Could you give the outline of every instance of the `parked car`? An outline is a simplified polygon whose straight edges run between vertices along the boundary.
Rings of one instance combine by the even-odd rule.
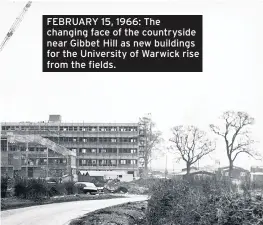
[[[98,193],[98,189],[95,185],[94,183],[86,182],[76,182],[74,185],[78,188],[85,194],[96,194]]]
[[[105,193],[104,192],[104,187],[97,187],[98,192],[101,194]]]

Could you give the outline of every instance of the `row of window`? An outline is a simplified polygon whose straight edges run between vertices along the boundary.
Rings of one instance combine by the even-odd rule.
[[[125,126],[121,127],[113,126],[105,126],[101,127],[93,126],[2,126],[2,130],[7,131],[13,131],[17,130],[28,131],[88,131],[92,132],[96,131],[107,132],[113,132],[117,131],[126,132],[135,132],[139,129],[137,127],[131,126]]]
[[[117,160],[104,160],[88,159],[80,159],[79,161],[79,165],[82,166],[117,166]],[[131,160],[121,159],[123,160],[118,160],[118,163],[122,165],[135,165],[137,164],[137,160]]]
[[[26,151],[26,147],[24,146],[9,145],[8,148],[9,151]],[[29,147],[28,150],[32,152],[43,152],[47,150],[47,148],[39,147]],[[7,146],[1,146],[1,151],[7,151]]]
[[[21,164],[24,165],[29,164],[27,165],[34,166],[43,165],[47,165],[47,159],[45,158],[34,159],[30,158],[27,161],[24,155],[23,157],[22,155],[21,160]],[[67,159],[63,159],[59,158],[58,159],[50,158],[48,160],[48,164],[51,165],[67,165]],[[11,154],[8,158],[8,164],[11,165],[12,165],[12,156]]]
[[[116,153],[117,155],[117,148],[98,148],[100,149],[92,148],[80,148],[79,150],[78,148],[78,152],[81,154],[92,153]],[[137,149],[125,148],[127,149],[123,148],[120,148],[119,151],[119,153],[126,153],[135,154],[137,153]],[[71,149],[72,151],[77,153],[77,149]]]
[[[130,154],[137,154],[137,152],[138,152],[136,148],[94,148],[71,148],[70,150],[76,153],[83,154],[91,154],[89,153],[96,154],[102,153],[111,154],[117,154],[117,151],[121,154],[125,153]],[[26,151],[26,147],[25,146],[21,146],[9,145],[8,151]],[[39,147],[30,147],[27,149],[31,152],[46,152],[47,148]],[[1,146],[1,151],[7,151],[7,147]],[[141,147],[139,152],[142,152],[143,150]],[[50,150],[48,151],[53,154],[54,152]]]
[[[103,137],[98,137],[100,138],[94,137],[45,137],[52,141],[57,142],[75,142],[92,143],[97,143],[95,142],[104,143],[137,143],[137,138],[121,138]]]

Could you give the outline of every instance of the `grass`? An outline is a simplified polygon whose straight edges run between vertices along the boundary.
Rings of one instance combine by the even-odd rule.
[[[127,203],[123,204],[98,210],[87,214],[84,216],[74,220],[69,224],[71,225],[134,225],[136,224],[141,225],[145,225],[146,223],[146,219],[145,212],[147,205],[147,201],[143,201],[145,202],[141,202]]]
[[[120,196],[116,196],[107,194],[103,195],[87,195],[81,194],[79,195],[68,195],[56,197],[52,197],[49,199],[44,200],[40,202],[36,202],[31,200],[17,198],[17,197],[2,198],[1,201],[1,211],[6,210],[18,208],[34,206],[47,204],[58,203],[75,201],[92,200],[109,199],[116,198],[120,198]]]

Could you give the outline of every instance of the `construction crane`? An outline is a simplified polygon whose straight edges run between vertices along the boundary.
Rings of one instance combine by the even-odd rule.
[[[15,31],[18,27],[20,23],[23,19],[25,14],[28,10],[30,7],[32,3],[32,1],[28,1],[26,5],[24,6],[23,10],[20,14],[16,19],[14,23],[13,24],[5,37],[0,46],[0,52],[1,52],[6,44],[10,39],[14,33]]]

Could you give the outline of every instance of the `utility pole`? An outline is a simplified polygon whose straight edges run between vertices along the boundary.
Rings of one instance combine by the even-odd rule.
[[[49,150],[47,147],[46,161],[47,159],[46,173],[46,177],[50,176],[49,175],[49,161],[48,163],[49,155]]]
[[[144,128],[145,142],[145,147],[144,155],[145,157],[145,154],[147,154],[148,145],[147,132],[147,124],[144,123],[143,126],[144,124]],[[146,161],[144,157],[144,159],[145,163],[144,167],[145,165],[145,173],[148,173],[148,167],[147,169],[148,165],[145,164],[147,163],[149,162],[146,162],[147,160]]]
[[[28,178],[28,162],[29,164],[28,155],[28,141],[26,144],[26,178]]]
[[[167,177],[167,172],[168,174],[167,167],[167,154],[166,152],[166,156],[165,167],[165,180]]]

